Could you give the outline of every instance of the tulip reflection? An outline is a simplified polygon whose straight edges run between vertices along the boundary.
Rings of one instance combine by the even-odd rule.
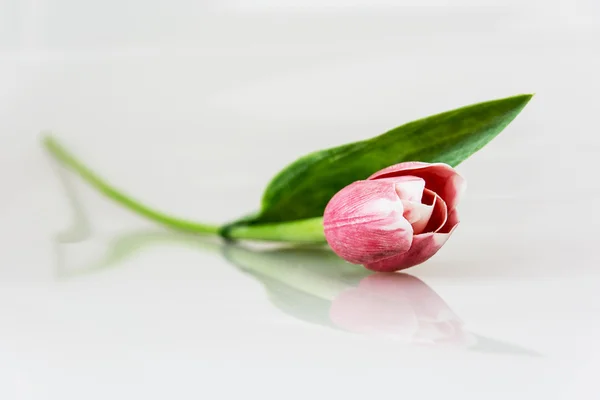
[[[415,345],[426,345],[445,346],[487,352],[527,355],[538,355],[534,352],[517,346],[476,335],[466,330],[464,324],[440,296],[421,280],[407,273],[371,273],[360,267],[345,262],[329,251],[320,249],[284,249],[264,251],[256,251],[238,246],[227,246],[223,252],[228,260],[242,270],[250,274],[263,283],[273,304],[287,314],[305,321],[359,334],[384,336]]]
[[[351,331],[367,334],[393,335],[415,344],[456,344],[461,345],[474,344],[474,337],[464,330],[462,321],[434,291],[416,277],[405,274],[381,274],[372,275],[361,280],[358,286],[342,292],[332,302],[330,312],[331,319],[336,325]]]
[[[466,345],[475,343],[474,337],[464,330],[462,321],[432,289],[419,279],[405,273],[362,273],[362,269],[331,256],[325,251],[303,251],[290,249],[259,252],[254,252],[238,247],[229,247],[225,253],[230,261],[264,283],[274,304],[295,317],[360,334],[388,336],[415,344],[445,344]]]

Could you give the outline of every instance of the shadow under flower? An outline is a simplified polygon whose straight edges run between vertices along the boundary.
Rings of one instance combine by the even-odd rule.
[[[219,239],[161,231],[147,231],[124,234],[109,241],[106,253],[86,266],[71,270],[66,264],[65,252],[78,241],[90,240],[89,225],[75,194],[65,179],[61,179],[74,210],[74,222],[69,230],[70,234],[58,234],[54,239],[57,253],[56,273],[57,279],[68,279],[75,276],[113,267],[142,250],[154,246],[182,246],[222,255],[233,265],[262,283],[272,304],[283,312],[300,320],[338,330],[366,335],[383,336],[408,344],[423,346],[435,346],[476,351],[528,356],[540,356],[536,352],[511,344],[483,337],[469,332],[462,321],[436,292],[418,278],[405,273],[373,273],[361,267],[345,262],[327,248],[309,247],[285,247],[258,249],[224,242]]]

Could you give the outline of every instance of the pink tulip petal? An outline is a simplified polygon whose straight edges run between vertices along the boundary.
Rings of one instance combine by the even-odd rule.
[[[407,176],[388,178],[381,179],[381,180],[393,182],[396,192],[399,198],[403,200],[420,203],[422,200],[423,193],[426,184],[424,179],[417,177],[408,175]]]
[[[445,243],[458,225],[458,214],[455,209],[449,216],[445,225],[438,233],[425,233],[414,236],[411,248],[407,252],[376,261],[372,263],[365,263],[364,266],[368,269],[381,272],[389,272],[398,271],[418,265],[430,259]]]
[[[405,252],[410,248],[412,242],[413,230],[409,222],[403,217],[404,209],[402,203],[395,190],[393,182],[382,180],[380,181],[357,181],[338,192],[329,202],[324,213],[324,228],[326,238],[331,248],[342,258],[352,263],[363,264]]]
[[[435,163],[431,164],[419,162],[405,162],[388,167],[377,172],[370,176],[367,180],[373,180],[410,175],[420,177],[425,180],[427,188],[437,193],[441,198],[445,200],[449,210],[453,210],[459,202],[461,196],[465,189],[466,185],[464,180],[451,166],[441,163]]]
[[[422,233],[425,229],[431,217],[434,210],[435,204],[430,205],[402,200],[404,208],[404,216],[413,227],[414,234],[418,234]],[[434,201],[438,197],[434,196]]]
[[[456,209],[451,211],[447,218],[446,222],[442,228],[438,230],[438,233],[451,233],[454,229],[459,223],[460,222],[458,212]]]
[[[423,203],[417,203],[403,201],[404,211],[404,217],[411,223],[415,235],[420,233],[435,232],[439,230],[445,225],[447,218],[447,208],[445,202],[431,190],[425,189],[422,199]]]
[[[447,206],[443,199],[435,193],[425,188],[424,195],[424,201],[429,199],[432,196],[434,200],[432,201],[433,209],[432,214],[426,226],[422,232],[426,233],[439,231],[446,223],[448,214]]]
[[[371,263],[365,263],[364,266],[370,270],[382,272],[390,272],[402,270],[423,263],[433,256],[441,248],[448,238],[450,234],[430,233],[416,235],[413,239],[413,243],[411,249],[407,252]]]

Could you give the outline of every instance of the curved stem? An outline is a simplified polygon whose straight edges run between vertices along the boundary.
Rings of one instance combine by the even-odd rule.
[[[112,200],[130,210],[157,223],[174,230],[190,233],[213,234],[232,239],[245,239],[265,241],[288,242],[311,244],[322,244],[326,243],[323,230],[322,217],[288,222],[254,225],[233,225],[224,227],[194,222],[178,218],[153,209],[132,198],[108,183],[75,157],[52,136],[47,136],[43,138],[44,147],[57,159],[75,172],[90,185]],[[223,228],[227,229],[225,236]]]
[[[50,136],[43,137],[43,144],[48,151],[61,162],[70,168],[89,184],[109,198],[136,213],[160,224],[175,230],[193,233],[218,234],[219,230],[219,226],[193,222],[168,215],[159,211],[153,209],[132,198],[108,183],[72,155],[54,138]]]

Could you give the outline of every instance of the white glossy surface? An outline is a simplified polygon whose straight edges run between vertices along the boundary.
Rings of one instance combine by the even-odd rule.
[[[599,399],[596,375],[599,368],[600,257],[597,251],[600,190],[596,160],[600,145],[597,123],[600,61],[599,7],[596,1],[421,2],[354,2],[350,9],[335,1],[322,2],[175,2],[33,0],[3,3],[0,19],[0,243],[0,399],[328,398]],[[114,206],[53,164],[39,146],[39,132],[48,128],[110,181],[157,207],[199,220],[223,222],[256,209],[263,186],[278,169],[296,157],[313,150],[375,135],[406,121],[467,104],[524,92],[537,93],[522,114],[490,145],[459,167],[470,185],[461,206],[462,224],[447,244],[429,263],[407,271],[417,277],[368,277],[363,271],[318,253],[260,255],[229,248],[225,259],[218,243],[170,235]]]

